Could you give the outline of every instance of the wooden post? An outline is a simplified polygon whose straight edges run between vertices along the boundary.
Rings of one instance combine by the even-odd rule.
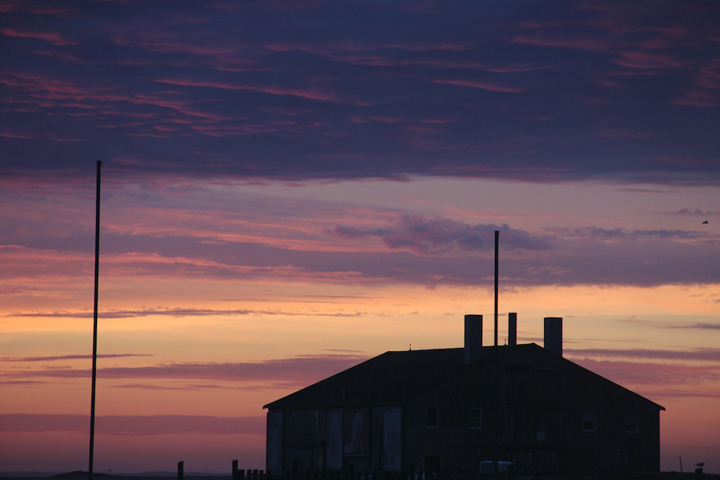
[[[177,476],[178,480],[183,480],[184,476],[184,461],[179,461],[177,465]]]
[[[238,469],[238,460],[236,459],[232,461],[232,479],[235,480],[239,480]]]

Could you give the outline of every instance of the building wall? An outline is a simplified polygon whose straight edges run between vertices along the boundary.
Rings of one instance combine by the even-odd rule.
[[[513,356],[496,371],[491,368],[469,369],[467,373],[439,385],[429,386],[425,393],[407,401],[404,405],[309,409],[269,410],[268,415],[268,470],[275,471],[341,470],[351,474],[365,471],[475,473],[483,471],[483,463],[496,459],[512,462],[516,474],[610,474],[659,471],[659,407],[627,390],[570,363],[540,350],[523,358]]]
[[[268,415],[266,468],[271,472],[295,472],[340,470],[352,473],[369,470],[400,471],[403,463],[402,452],[403,438],[402,429],[403,421],[402,408],[398,406],[384,406],[382,407],[269,410]]]
[[[581,369],[570,368],[559,371],[539,365],[524,369],[512,368],[505,371],[503,407],[508,410],[513,425],[508,425],[507,440],[521,447],[516,452],[520,458],[534,454],[535,463],[544,453],[553,455],[553,462],[546,461],[544,466],[530,465],[535,468],[553,466],[559,473],[572,472],[587,472],[623,473],[630,471],[659,471],[659,411],[655,406],[631,392]]]
[[[447,383],[411,401],[406,405],[405,448],[405,470],[460,472],[480,473],[483,463],[495,459],[513,462],[517,474],[605,473],[610,474],[659,471],[659,411],[653,404],[629,391],[582,369],[558,368],[558,362],[545,364],[533,358],[533,362],[500,367],[496,380],[492,369],[475,372]],[[437,409],[437,426],[428,425],[428,409]],[[470,418],[479,410],[482,418],[480,426]],[[496,400],[494,389],[495,382],[499,386]]]
[[[406,445],[405,450],[406,456],[405,467],[407,471],[423,471],[427,473],[447,472],[478,473],[482,460],[490,460],[494,458],[494,441],[493,430],[487,426],[492,425],[493,415],[492,407],[494,399],[492,384],[493,377],[485,371],[471,377],[453,381],[408,402],[406,406]],[[435,420],[435,409],[437,409],[437,419]]]

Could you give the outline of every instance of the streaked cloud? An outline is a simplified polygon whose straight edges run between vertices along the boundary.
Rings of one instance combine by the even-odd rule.
[[[705,330],[720,330],[720,324],[702,323],[690,323],[692,324],[676,325],[670,326],[666,328],[684,329]],[[720,303],[720,299],[716,299],[714,303]]]
[[[77,360],[82,360],[91,359],[92,355],[59,355],[57,356],[22,357],[0,357],[0,361],[5,362],[43,362],[54,361]],[[144,357],[150,357],[154,355],[150,354],[131,354],[127,353],[121,354],[104,354],[97,354],[97,358],[107,359],[112,358]]]
[[[203,380],[237,382],[251,382],[262,383],[265,388],[275,388],[279,385],[287,388],[304,386],[348,368],[367,358],[365,355],[328,353],[323,355],[309,355],[283,359],[273,359],[257,362],[183,362],[138,366],[98,367],[98,376],[107,379],[162,379]],[[0,371],[0,381],[12,380],[19,375],[25,378],[48,378],[59,379],[88,378],[90,374],[89,369],[62,367],[54,368],[23,369],[21,372],[12,370]]]
[[[329,232],[339,237],[351,239],[361,238],[366,236],[379,237],[390,249],[406,249],[419,254],[428,254],[432,255],[483,250],[490,251],[494,241],[494,231],[502,231],[504,246],[511,250],[546,250],[552,248],[547,239],[525,232],[511,229],[508,225],[469,225],[447,219],[426,219],[421,217],[408,215],[398,219],[389,226],[366,230],[359,229],[349,226],[337,226]]]
[[[186,317],[229,316],[235,317],[250,316],[267,316],[280,315],[285,316],[308,315],[303,313],[281,310],[221,309],[165,308],[152,308],[141,310],[110,310],[98,312],[98,317],[105,319],[114,319],[133,318],[153,316]],[[89,318],[93,317],[93,312],[17,312],[4,315],[15,317],[54,318]],[[316,312],[311,313],[315,317],[355,317],[361,314],[357,313]],[[43,357],[36,357],[42,361],[47,360]],[[122,354],[116,356],[124,356],[130,354]]]
[[[96,435],[142,436],[153,435],[187,435],[191,434],[214,435],[230,435],[247,434],[262,435],[265,431],[265,420],[262,416],[250,417],[228,417],[193,415],[111,415],[111,416],[96,416]],[[0,414],[0,432],[28,433],[53,432],[86,433],[88,429],[88,416],[73,414]]]
[[[720,349],[703,348],[699,349],[678,351],[666,350],[630,349],[570,349],[563,350],[568,356],[577,357],[611,358],[637,359],[698,361],[706,361],[720,363]]]
[[[720,103],[712,5],[639,2],[630,7],[618,1],[601,10],[581,1],[551,8],[532,0],[519,9],[507,5],[362,2],[314,2],[301,8],[260,2],[223,2],[185,2],[182,7],[162,1],[151,6],[133,2],[100,2],[90,6],[71,1],[60,7],[49,1],[5,4],[2,37],[8,47],[0,80],[4,100],[0,139],[4,151],[16,152],[2,165],[4,175],[25,176],[39,169],[82,172],[86,157],[118,162],[134,158],[133,174],[156,175],[168,172],[152,165],[171,165],[173,173],[194,178],[212,176],[298,179],[327,178],[396,178],[415,175],[470,176],[537,181],[597,179],[674,184],[712,184],[718,180],[715,107]],[[692,163],[667,163],[666,158],[690,158]],[[405,122],[387,123],[386,118],[403,118]]]
[[[683,386],[690,395],[697,395],[699,387],[709,393],[717,394],[717,391],[708,390],[708,385],[716,384],[720,378],[720,365],[696,365],[676,363],[660,365],[656,363],[649,363],[625,361],[607,361],[585,358],[576,360],[580,365],[613,381],[641,393],[643,390],[652,388],[653,392],[662,392],[664,388]],[[675,397],[679,394],[680,389],[675,389]]]

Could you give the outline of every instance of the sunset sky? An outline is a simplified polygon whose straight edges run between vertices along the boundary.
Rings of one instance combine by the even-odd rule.
[[[519,343],[542,342],[542,317],[563,316],[566,357],[666,407],[661,414],[661,469],[690,471],[702,461],[706,471],[720,473],[720,39],[720,2],[708,0],[569,1],[437,0],[153,0],[3,0],[0,9],[0,471],[87,471],[88,461],[92,332],[96,161],[103,161],[95,472],[173,471],[183,459],[186,471],[229,472],[233,458],[244,468],[264,468],[266,403],[388,350],[462,347],[463,314],[485,314],[485,344],[492,340],[494,230],[500,230],[500,342],[505,343],[507,312],[518,312]]]

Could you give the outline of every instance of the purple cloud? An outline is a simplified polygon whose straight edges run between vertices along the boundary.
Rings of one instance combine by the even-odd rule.
[[[0,80],[3,115],[0,124],[0,148],[6,152],[0,178],[28,177],[41,169],[76,176],[85,170],[88,158],[101,158],[121,176],[173,174],[192,177],[341,178],[401,178],[414,175],[467,176],[535,181],[591,179],[667,183],[715,184],[720,174],[716,131],[719,78],[712,4],[671,2],[609,2],[606,8],[566,1],[549,8],[543,1],[531,0],[520,9],[507,5],[395,2],[344,2],[341,8],[327,0],[300,5],[283,2],[167,2],[63,2],[39,0],[30,5],[8,1],[1,7],[4,21],[0,36],[6,48]],[[647,131],[661,141],[648,141]]]
[[[240,316],[259,315],[267,316],[276,315],[290,316],[299,315],[306,315],[306,313],[298,313],[289,311],[271,310],[227,309],[208,309],[174,308],[161,309],[157,308],[134,310],[103,310],[98,313],[99,318],[134,318],[152,316],[191,317],[216,316],[231,316],[236,317]],[[4,315],[16,317],[49,318],[92,318],[93,312],[86,312],[56,311],[52,312],[16,312]],[[314,317],[353,317],[360,316],[360,313],[333,313],[313,312]],[[52,359],[67,359],[73,356],[65,357],[34,357],[41,361]],[[143,356],[139,355],[121,354],[114,357],[129,356]],[[22,358],[20,361],[29,361]]]
[[[664,388],[677,387],[684,387],[690,393],[697,393],[697,387],[705,382],[710,384],[720,379],[720,365],[703,365],[676,363],[656,363],[612,360],[611,361],[588,358],[573,358],[576,362],[586,368],[626,387],[633,389],[637,386],[642,386],[640,391],[651,388],[656,391],[662,392]]]
[[[707,348],[684,351],[662,350],[632,349],[570,349],[563,350],[567,355],[573,357],[584,357],[622,359],[649,360],[647,359],[660,360],[672,360],[701,361],[720,362],[720,349]]]
[[[309,384],[348,368],[366,359],[365,355],[328,353],[323,355],[305,356],[283,359],[272,359],[259,362],[234,362],[217,363],[181,362],[132,367],[98,367],[98,377],[109,379],[159,379],[208,380],[238,382],[260,382],[267,388],[285,387],[292,386],[296,388]],[[39,369],[22,369],[22,378],[50,378],[55,379],[78,378],[87,378],[90,374],[89,369],[62,368],[43,368]],[[14,381],[18,374],[15,370],[0,371],[0,379]]]
[[[96,434],[102,435],[142,436],[153,435],[187,435],[192,434],[215,435],[230,435],[247,434],[262,435],[265,431],[265,420],[263,416],[249,417],[223,417],[196,415],[114,415],[114,416],[96,416]],[[0,414],[0,432],[34,433],[48,432],[86,433],[88,426],[88,416],[72,414]]]
[[[673,212],[670,212],[670,214],[676,215],[705,217],[708,216],[720,215],[720,211],[707,210],[703,210],[699,208],[693,208],[695,209],[688,208],[684,208]]]
[[[5,362],[38,362],[74,360],[80,360],[91,359],[92,355],[61,355],[57,356],[26,357],[0,357],[0,361]],[[154,356],[151,354],[98,354],[97,358],[116,358],[139,357],[147,357]]]
[[[494,243],[494,230],[502,231],[503,247],[512,250],[546,250],[552,248],[548,239],[518,230],[514,230],[506,225],[470,225],[447,219],[427,219],[416,216],[406,215],[396,220],[392,226],[374,229],[364,230],[346,226],[338,226],[331,230],[332,234],[342,238],[355,239],[368,236],[381,238],[390,249],[406,249],[419,254],[428,255],[436,255],[479,251],[490,252]]]
[[[694,323],[689,324],[685,325],[681,325],[669,326],[666,328],[685,329],[709,330],[720,330],[720,324],[700,323]],[[720,300],[715,300],[715,303],[720,303]]]

